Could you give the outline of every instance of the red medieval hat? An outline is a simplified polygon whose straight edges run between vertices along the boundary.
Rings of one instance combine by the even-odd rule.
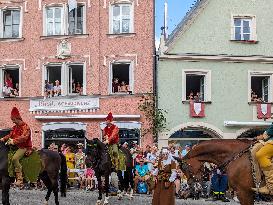
[[[11,118],[20,119],[22,119],[20,115],[19,110],[15,107],[14,106],[11,112]]]
[[[111,112],[110,112],[106,118],[105,120],[108,121],[113,121],[113,116]]]

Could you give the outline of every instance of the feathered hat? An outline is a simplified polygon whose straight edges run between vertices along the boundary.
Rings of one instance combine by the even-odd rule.
[[[20,119],[22,119],[20,115],[19,110],[15,107],[14,106],[11,112],[11,118]]]
[[[113,116],[111,112],[110,112],[106,118],[105,120],[107,121],[111,121],[109,122],[113,121]]]

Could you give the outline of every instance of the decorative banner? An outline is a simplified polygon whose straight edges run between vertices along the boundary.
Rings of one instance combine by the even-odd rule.
[[[204,107],[205,109],[204,103],[195,103],[194,101],[190,101],[190,116],[193,117],[198,117],[200,118],[205,117],[205,111]]]
[[[264,104],[258,103],[257,106],[257,118],[260,119],[270,119],[271,117],[271,104]]]
[[[90,98],[92,97],[86,98],[81,97],[73,98],[60,98],[54,99],[54,97],[52,98],[43,99],[35,100],[30,100],[30,107],[29,111],[34,112],[38,112],[36,111],[43,112],[52,112],[67,111],[74,110],[72,111],[83,110],[81,111],[87,110],[91,110],[98,109],[99,107],[99,98]]]

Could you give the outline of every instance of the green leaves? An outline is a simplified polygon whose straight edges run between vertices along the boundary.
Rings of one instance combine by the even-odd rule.
[[[142,131],[143,136],[144,136],[149,133],[151,133],[153,136],[155,141],[157,141],[157,136],[159,132],[161,132],[166,129],[166,121],[165,114],[168,112],[164,111],[166,110],[160,109],[156,106],[156,97],[153,93],[149,94],[143,95],[139,103],[138,109],[142,112],[143,112],[145,117],[148,122],[148,128],[143,128]]]

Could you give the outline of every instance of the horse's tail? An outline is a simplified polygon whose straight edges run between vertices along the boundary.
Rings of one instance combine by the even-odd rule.
[[[67,167],[66,160],[65,156],[61,153],[59,154],[61,158],[61,162],[60,177],[60,189],[61,195],[62,197],[66,197],[66,192],[67,178],[68,180],[67,173]]]

